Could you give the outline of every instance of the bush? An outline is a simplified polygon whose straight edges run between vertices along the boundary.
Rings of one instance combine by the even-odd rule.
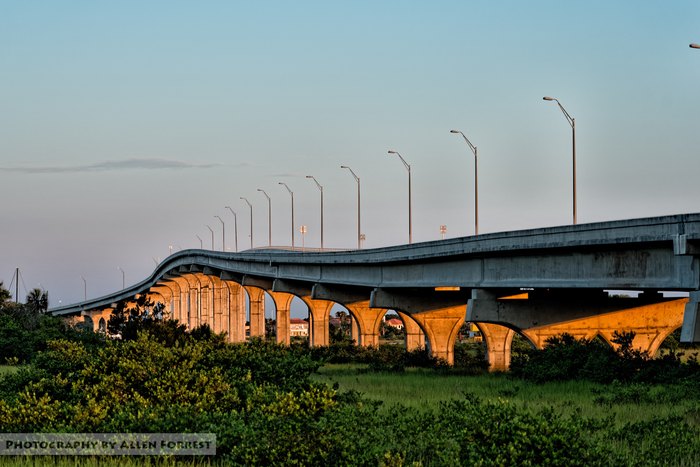
[[[511,374],[517,377],[538,382],[572,380],[581,379],[606,384],[616,381],[646,383],[679,382],[687,379],[700,380],[700,365],[693,358],[684,364],[674,352],[657,359],[651,359],[646,352],[642,352],[631,346],[635,333],[615,333],[613,341],[618,345],[617,351],[598,340],[576,339],[570,335],[566,334],[549,338],[543,350],[533,349],[526,353],[514,356],[511,362]]]
[[[385,410],[353,393],[338,394],[335,389],[312,381],[310,376],[322,363],[313,355],[334,352],[328,348],[286,347],[256,339],[244,344],[230,344],[203,328],[196,334],[177,339],[157,338],[143,331],[133,341],[109,341],[93,347],[88,342],[56,340],[27,367],[0,379],[0,430],[11,432],[214,432],[217,437],[217,455],[223,465],[624,465],[644,460],[693,463],[687,453],[700,452],[698,429],[700,413],[662,420],[660,427],[642,423],[620,430],[606,423],[555,415],[552,410],[530,411],[506,402],[484,402],[473,396],[443,404],[437,410],[427,411],[397,406]],[[646,385],[628,386],[616,385],[609,391],[600,393],[600,403],[634,403],[683,392],[683,386],[663,393]],[[390,367],[398,362],[438,365],[424,350],[408,353],[391,348],[356,348],[356,358],[373,359]],[[629,458],[619,458],[611,454],[610,440],[628,446]],[[467,363],[479,357],[477,349],[465,346],[458,352]],[[686,380],[687,390],[698,391],[697,381]],[[651,445],[644,444],[650,435],[654,438]],[[686,444],[687,452],[682,451],[679,441]]]

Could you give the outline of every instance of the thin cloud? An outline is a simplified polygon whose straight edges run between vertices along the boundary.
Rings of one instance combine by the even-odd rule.
[[[132,159],[113,161],[108,161],[91,164],[70,166],[40,166],[0,167],[0,171],[7,172],[31,174],[54,173],[102,172],[107,171],[134,170],[152,170],[175,169],[205,169],[219,166],[222,164],[199,164],[166,159],[152,158]]]
[[[276,178],[304,178],[306,174],[307,173],[297,172],[279,172],[281,173],[272,174],[271,177]]]

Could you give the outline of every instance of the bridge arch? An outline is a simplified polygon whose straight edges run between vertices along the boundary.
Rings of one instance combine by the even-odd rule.
[[[264,249],[232,253],[197,250],[184,250],[171,255],[145,280],[110,295],[52,309],[51,313],[62,316],[80,315],[82,311],[99,312],[117,302],[145,293],[158,282],[176,277],[180,288],[180,309],[187,302],[187,324],[191,328],[205,321],[214,322],[203,308],[203,281],[210,285],[214,281],[198,276],[224,274],[247,285],[246,278],[267,283],[292,282],[309,289],[323,283],[331,292],[344,288],[362,292],[370,290],[372,305],[410,314],[426,335],[432,354],[451,361],[453,338],[464,319],[463,296],[469,294],[471,322],[505,322],[526,330],[529,338],[537,343],[549,335],[573,331],[574,325],[582,329],[598,329],[605,334],[611,329],[632,330],[636,333],[635,343],[642,349],[656,349],[667,333],[681,324],[685,309],[686,321],[683,336],[690,341],[700,339],[700,259],[700,213],[680,215],[498,233],[358,251],[321,252],[317,253]],[[601,292],[617,289],[645,291],[646,298],[630,300],[609,298]],[[498,293],[504,290],[526,290],[534,292],[527,300],[499,300]],[[686,303],[663,304],[672,301],[655,295],[660,290],[690,293]],[[215,290],[212,286],[209,301],[215,301]],[[342,303],[332,292],[327,298]],[[182,300],[183,290],[188,294],[187,301]]]

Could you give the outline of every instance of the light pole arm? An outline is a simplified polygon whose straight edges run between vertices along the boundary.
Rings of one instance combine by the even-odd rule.
[[[399,152],[391,150],[389,150],[388,153],[391,154],[396,154],[400,159],[403,164],[409,173],[410,173],[411,169],[411,167],[404,159],[400,154]]]
[[[463,132],[459,131],[454,131],[453,129],[453,132],[460,134],[468,145],[471,150],[474,154],[475,157],[477,157],[477,147],[470,142],[470,141]]]
[[[569,114],[561,104],[558,99],[554,99],[557,104],[566,118],[568,122],[571,126],[573,129],[575,126],[575,121],[573,117]]]
[[[356,181],[357,182],[359,183],[360,179],[359,178],[350,167],[346,166],[341,166],[341,168],[344,168],[350,171],[350,172]]]
[[[293,192],[292,191],[286,183],[282,182],[278,182],[278,184],[283,185],[287,190],[290,194],[291,195],[293,196]]]
[[[307,175],[306,178],[312,179],[315,183],[321,192],[323,192],[323,186],[316,180],[314,176]]]

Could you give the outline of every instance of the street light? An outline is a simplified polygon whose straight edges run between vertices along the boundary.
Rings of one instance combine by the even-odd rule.
[[[441,235],[441,239],[444,240],[446,232],[447,232],[447,226],[445,225],[440,225],[440,226],[439,230]]]
[[[349,170],[352,175],[355,179],[357,184],[357,235],[358,249],[361,249],[361,221],[360,212],[361,206],[360,199],[360,179],[354,172],[350,167],[342,165],[340,169],[345,169]]]
[[[118,270],[121,271],[122,277],[122,289],[126,288],[125,287],[125,274],[124,270],[120,267],[118,267]]]
[[[411,197],[412,199],[411,190],[411,167],[403,158],[398,152],[393,150],[389,150],[388,153],[391,154],[396,154],[404,165],[408,172],[408,218],[409,240],[409,244],[413,243],[412,242],[412,218]]]
[[[291,243],[292,249],[293,251],[295,246],[294,237],[295,237],[294,233],[294,225],[295,227],[294,218],[294,194],[287,184],[283,182],[278,182],[279,185],[283,185],[291,195]]]
[[[263,190],[258,188],[257,191],[258,191],[264,194],[268,201],[268,225],[269,243],[270,248],[271,246],[271,199],[269,195]]]
[[[312,179],[320,190],[320,247],[323,251],[324,241],[324,224],[323,217],[324,213],[323,204],[323,187],[317,180],[314,176],[308,175],[305,177],[308,179]]]
[[[450,130],[450,133],[456,134],[460,134],[468,145],[474,155],[474,194],[474,200],[475,204],[474,208],[475,224],[475,235],[478,235],[478,152],[477,147],[473,145],[467,137],[461,131],[455,130]]]
[[[305,225],[301,225],[300,227],[300,231],[302,238],[302,251],[305,250],[305,235],[307,232],[307,226]]]
[[[87,283],[85,278],[81,275],[81,278],[84,283],[84,301],[88,300],[87,299]]]
[[[203,241],[201,237],[197,234],[195,234],[198,239],[199,239],[200,245],[200,249],[203,249]]]
[[[220,216],[216,215],[213,217],[218,218],[222,225],[222,251],[225,252],[225,224],[223,220]]]
[[[234,218],[234,227],[235,247],[235,251],[238,252],[238,245],[237,216],[236,212],[232,210],[233,209],[229,206],[224,207],[227,209],[233,214]]]
[[[252,250],[253,246],[253,209],[252,205],[247,198],[243,197],[239,198],[243,200],[248,204],[250,211],[250,247]]]
[[[571,117],[561,104],[558,99],[552,97],[544,96],[543,100],[556,102],[570,125],[572,129],[572,146],[573,186],[573,225],[577,224],[577,204],[576,191],[577,193],[576,184],[576,149],[575,126],[575,119]]]
[[[212,228],[208,225],[205,226],[210,230],[211,234],[211,238],[212,248],[211,246],[212,252],[214,249],[214,232]]]

